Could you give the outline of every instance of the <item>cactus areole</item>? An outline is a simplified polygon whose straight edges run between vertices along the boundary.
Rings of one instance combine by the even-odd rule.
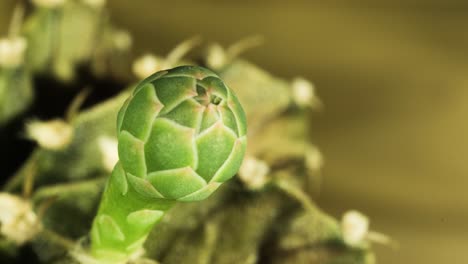
[[[177,202],[187,202],[203,200],[211,194],[224,182],[237,173],[243,159],[246,147],[246,119],[245,114],[237,98],[216,74],[206,69],[196,66],[183,66],[153,74],[138,85],[119,111],[117,123],[119,160],[114,169],[103,194],[98,213],[94,220],[91,235],[91,250],[94,257],[106,261],[125,261],[137,252],[142,251],[143,244],[151,229],[163,216],[166,211]]]

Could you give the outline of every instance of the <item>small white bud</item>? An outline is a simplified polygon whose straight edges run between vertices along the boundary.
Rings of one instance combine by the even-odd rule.
[[[20,66],[24,61],[24,55],[27,45],[27,43],[25,39],[21,37],[16,37],[14,38],[6,38],[0,39],[0,66],[7,68],[14,68]]]
[[[42,227],[36,215],[33,210],[30,202],[14,195],[3,192],[0,195],[0,233],[17,244],[21,245],[30,240],[40,231]]]
[[[308,169],[316,171],[321,169],[323,165],[324,162],[323,157],[319,149],[312,145],[310,145],[306,147],[305,158],[305,162],[306,166]]]
[[[371,242],[378,243],[391,246],[398,249],[398,243],[390,238],[390,237],[384,234],[370,230],[369,229],[369,218],[357,211],[351,210],[344,214],[341,222],[341,226],[343,238],[344,242],[349,246],[358,248],[367,247]]]
[[[99,8],[103,7],[106,3],[106,0],[82,0],[84,3],[94,8]]]
[[[215,69],[219,69],[223,67],[226,63],[227,58],[226,57],[226,53],[224,49],[218,44],[214,44],[209,47],[208,52],[206,59],[207,64],[210,68]]]
[[[303,78],[297,77],[292,82],[292,96],[294,101],[298,106],[303,107],[320,107],[321,103],[316,94],[314,85],[309,81]]]
[[[113,37],[114,47],[115,45],[116,49],[124,51],[130,49],[133,43],[132,37],[131,36],[127,31],[123,30],[119,30],[114,32]]]
[[[27,134],[31,139],[36,141],[40,146],[46,149],[55,150],[61,150],[67,147],[70,143],[72,139],[73,135],[73,129],[71,125],[62,120],[56,119],[55,120],[45,121],[32,121],[26,125]]]
[[[364,215],[357,211],[352,210],[347,212],[344,214],[341,222],[341,226],[344,242],[350,246],[357,247],[361,245],[366,242],[367,237],[369,230],[369,219]]]
[[[111,172],[118,161],[119,157],[118,156],[118,144],[116,139],[108,136],[102,136],[98,138],[98,144],[100,151],[102,155],[102,162],[104,166],[105,169],[109,172]]]
[[[147,54],[142,56],[136,60],[135,61],[132,68],[134,73],[138,78],[143,79],[158,71],[162,70],[166,67],[165,66],[164,60],[155,56],[150,54]]]
[[[259,189],[263,187],[268,181],[268,177],[267,176],[270,171],[270,169],[267,163],[263,161],[250,156],[246,156],[239,170],[238,174],[241,180],[251,189]]]
[[[48,8],[53,8],[61,6],[67,1],[65,0],[32,0],[33,3],[38,6]]]

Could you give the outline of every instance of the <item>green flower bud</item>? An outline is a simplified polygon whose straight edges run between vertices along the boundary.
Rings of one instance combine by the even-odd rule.
[[[239,103],[233,94],[215,74],[199,67],[177,67],[167,72],[159,72],[141,83],[119,112],[118,125],[119,158],[123,168],[134,187],[151,184],[155,198],[161,198],[188,201],[205,199],[221,183],[232,177],[240,167],[245,149],[246,137],[245,115]]]
[[[93,254],[98,258],[111,260],[127,258],[140,249],[152,227],[176,201],[198,201],[206,198],[224,182],[236,174],[242,162],[246,146],[246,121],[245,114],[237,98],[216,74],[203,68],[195,66],[184,66],[156,73],[141,82],[119,111],[117,123],[119,163],[115,167],[103,196],[98,214],[95,219],[91,236]]]

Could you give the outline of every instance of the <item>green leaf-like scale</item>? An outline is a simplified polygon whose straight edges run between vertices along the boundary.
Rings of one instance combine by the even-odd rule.
[[[213,125],[220,120],[220,116],[217,110],[215,105],[210,104],[205,108],[203,112],[202,119],[200,127],[199,132],[201,132],[207,129]]]
[[[222,80],[217,77],[211,76],[210,77],[206,77],[206,78],[197,82],[197,84],[202,86],[203,87],[208,91],[206,92],[212,93],[224,99],[225,101],[228,97],[228,90],[227,88],[222,81]]]
[[[170,111],[184,100],[188,99],[197,95],[196,90],[196,82],[193,78],[185,77],[166,77],[155,80],[152,82],[156,90],[157,95],[160,101],[163,103],[164,107],[160,113],[166,113]]]
[[[184,101],[167,114],[160,116],[172,120],[176,122],[181,125],[195,129],[199,127],[202,119],[202,115],[204,111],[205,107],[201,105],[193,99],[189,99]]]
[[[120,109],[117,116],[117,134],[121,129],[122,125],[125,114],[125,113],[130,102],[132,98],[133,97],[129,97],[124,103]]]
[[[223,105],[219,105],[218,104],[217,109],[221,116],[223,124],[231,129],[235,133],[239,136],[236,117],[234,115],[231,109]]]
[[[216,172],[225,162],[232,150],[236,137],[233,133],[220,122],[218,122],[207,130],[197,138],[197,147],[199,160],[198,162],[197,173],[203,177],[206,181],[210,181]]]
[[[127,178],[130,184],[136,192],[137,192],[141,195],[147,198],[164,198],[154,187],[148,180],[137,177],[130,174],[127,174]]]
[[[111,184],[117,185],[114,187],[117,188],[120,192],[123,196],[124,195],[127,193],[128,189],[128,184],[124,169],[123,168],[121,163],[119,161],[114,168],[113,173],[113,179],[111,182]]]
[[[209,70],[201,67],[195,66],[180,66],[182,67],[177,67],[170,70],[165,76],[166,77],[170,77],[168,76],[174,77],[185,76],[197,79],[197,80],[201,80],[205,78],[210,76],[217,77],[216,74]]]
[[[125,130],[141,140],[146,140],[147,137],[151,129],[152,122],[156,117],[162,107],[161,103],[156,96],[154,88],[151,84],[146,84],[139,92],[134,95],[132,99],[129,103],[124,115],[121,130]]]
[[[139,177],[144,177],[147,171],[146,166],[144,148],[144,142],[138,139],[128,132],[126,131],[122,131],[119,136],[118,140],[119,140],[118,148],[119,156],[121,163],[125,171]]]
[[[152,227],[157,221],[159,221],[164,214],[164,212],[159,210],[155,210],[143,209],[130,213],[127,217],[127,222],[133,226],[134,226],[140,229],[148,229]]]
[[[193,169],[189,167],[183,168],[156,172],[148,174],[148,179],[157,189],[164,197],[171,199],[177,199],[190,194],[206,186],[206,181],[198,175]]]
[[[117,241],[121,241],[125,240],[125,237],[117,223],[115,222],[113,218],[107,215],[103,214],[97,220],[97,222],[100,227],[100,232],[101,230],[100,236],[103,237],[112,237],[114,241],[115,240]]]
[[[233,93],[230,93],[229,96],[227,104],[233,113],[236,119],[238,126],[238,128],[239,136],[243,136],[246,135],[247,131],[247,120],[246,116],[238,99]]]
[[[242,163],[243,159],[246,149],[246,137],[242,137],[244,138],[237,139],[235,143],[232,151],[225,163],[223,165],[216,173],[212,179],[212,181],[219,182],[223,182],[235,175]]]
[[[212,182],[207,185],[201,189],[195,192],[183,197],[179,198],[178,201],[187,202],[191,202],[200,201],[205,199],[209,197],[213,192],[217,190],[217,189],[221,184],[222,183]]]
[[[133,94],[135,94],[139,92],[145,85],[150,83],[160,78],[169,72],[165,71],[160,71],[153,74],[146,78],[138,84],[138,86],[134,89]]]
[[[194,143],[195,137],[195,130],[187,127],[182,126],[174,122],[164,118],[157,118],[155,121],[149,138],[145,145],[145,154],[148,173],[163,170],[182,168],[189,166],[194,167],[197,162],[196,152]]]

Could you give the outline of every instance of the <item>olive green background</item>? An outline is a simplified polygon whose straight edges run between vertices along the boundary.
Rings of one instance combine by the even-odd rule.
[[[108,0],[113,20],[119,25],[128,29],[134,34],[137,55],[147,51],[163,54],[180,41],[194,35],[200,35],[208,42],[215,40],[227,44],[249,35],[259,34],[265,37],[265,45],[245,53],[246,57],[277,75],[289,78],[299,75],[306,77],[314,82],[325,106],[322,112],[315,114],[312,138],[322,150],[326,160],[323,183],[318,203],[327,211],[338,217],[347,209],[357,209],[370,216],[372,229],[388,234],[399,242],[399,249],[395,250],[384,246],[375,246],[379,263],[468,263],[468,6],[468,2],[451,0],[341,1],[198,1]],[[14,0],[0,0],[0,32],[4,34]]]

